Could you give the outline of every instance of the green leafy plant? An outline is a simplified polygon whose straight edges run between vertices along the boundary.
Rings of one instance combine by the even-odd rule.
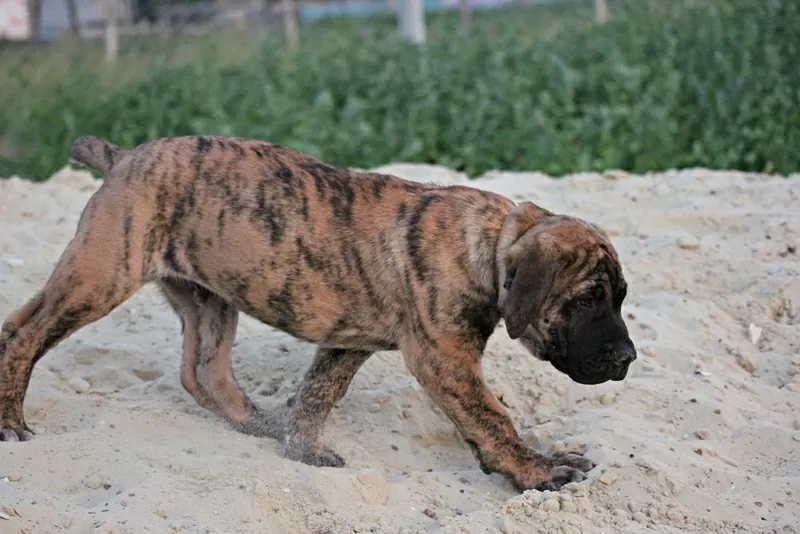
[[[365,168],[395,161],[438,163],[476,175],[490,169],[539,170],[552,174],[615,168],[637,172],[692,166],[790,173],[800,168],[800,2],[793,0],[661,1],[633,0],[612,3],[612,22],[602,26],[591,25],[591,4],[516,7],[474,14],[474,28],[468,39],[459,34],[457,13],[439,13],[428,16],[430,41],[419,48],[398,38],[393,17],[379,17],[370,22],[346,18],[304,26],[299,53],[286,54],[279,36],[226,33],[193,38],[154,38],[126,41],[118,66],[104,66],[98,50],[89,51],[86,44],[66,44],[46,55],[7,54],[0,62],[6,64],[10,82],[0,89],[0,175],[18,174],[41,180],[67,163],[71,142],[80,134],[101,135],[128,147],[160,136],[217,133],[260,138],[302,150],[334,164]]]

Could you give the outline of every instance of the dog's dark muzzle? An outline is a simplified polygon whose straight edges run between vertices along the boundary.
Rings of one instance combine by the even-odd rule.
[[[555,367],[568,375],[575,382],[586,385],[595,385],[610,381],[623,381],[627,375],[629,367],[638,357],[633,343],[629,340],[616,343],[606,343],[598,353],[585,356],[581,358],[570,359],[566,362],[553,363]]]

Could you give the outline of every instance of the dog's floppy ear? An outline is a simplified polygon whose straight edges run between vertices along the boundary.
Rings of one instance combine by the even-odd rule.
[[[509,262],[504,283],[507,294],[502,306],[502,313],[510,339],[518,339],[530,323],[535,323],[537,313],[544,305],[552,289],[557,275],[568,263],[568,256],[555,243],[555,239],[544,231],[538,231],[534,228],[529,230],[511,247],[508,258]]]

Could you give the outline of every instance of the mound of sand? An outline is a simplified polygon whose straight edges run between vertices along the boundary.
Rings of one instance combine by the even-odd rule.
[[[178,376],[181,341],[178,322],[152,287],[146,287],[124,306],[60,344],[35,368],[25,412],[38,437],[27,444],[0,444],[0,533],[419,533],[691,533],[800,532],[800,258],[796,252],[800,235],[800,187],[782,177],[693,170],[636,176],[623,173],[581,174],[556,181],[536,173],[492,173],[470,184],[592,220],[608,228],[622,257],[630,288],[624,311],[640,354],[625,382],[591,386],[577,385],[545,363],[533,360],[499,328],[489,343],[484,368],[492,388],[508,405],[527,443],[540,450],[579,446],[598,464],[587,482],[554,493],[530,491],[519,496],[500,476],[484,476],[450,422],[437,411],[405,369],[398,353],[379,353],[366,364],[328,423],[325,439],[349,461],[345,469],[313,468],[278,457],[275,441],[244,436],[200,408],[181,387]],[[0,182],[0,317],[4,317],[38,290],[73,233],[82,207],[98,184],[86,174],[65,170],[46,183],[34,184],[14,178]],[[234,358],[241,385],[266,407],[285,402],[312,359],[313,348],[245,317],[240,324]],[[381,169],[414,179],[458,183],[465,177],[443,168],[396,164]]]

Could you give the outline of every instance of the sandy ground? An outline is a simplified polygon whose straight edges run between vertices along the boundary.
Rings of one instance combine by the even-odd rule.
[[[34,372],[25,412],[38,437],[24,444],[0,444],[0,532],[5,533],[419,533],[800,533],[800,257],[796,251],[800,237],[800,179],[695,170],[638,176],[614,172],[553,180],[536,173],[491,173],[471,184],[593,220],[608,228],[622,257],[630,288],[624,311],[640,354],[625,382],[583,387],[528,355],[498,327],[487,350],[484,368],[493,390],[506,401],[525,440],[540,451],[578,445],[598,464],[586,482],[558,493],[516,492],[501,477],[482,475],[465,443],[407,373],[398,353],[380,353],[367,363],[328,422],[325,439],[349,461],[346,469],[314,468],[279,458],[274,440],[243,436],[197,406],[177,379],[181,344],[178,321],[150,286],[107,317],[81,330],[45,356]],[[73,232],[83,205],[98,185],[86,174],[64,170],[45,184],[33,184],[16,179],[0,181],[0,314],[3,318],[41,286]],[[311,360],[313,348],[245,317],[241,322],[233,358],[243,387],[265,408],[285,402]],[[409,178],[452,183],[466,179],[444,168],[395,164],[381,168]]]

